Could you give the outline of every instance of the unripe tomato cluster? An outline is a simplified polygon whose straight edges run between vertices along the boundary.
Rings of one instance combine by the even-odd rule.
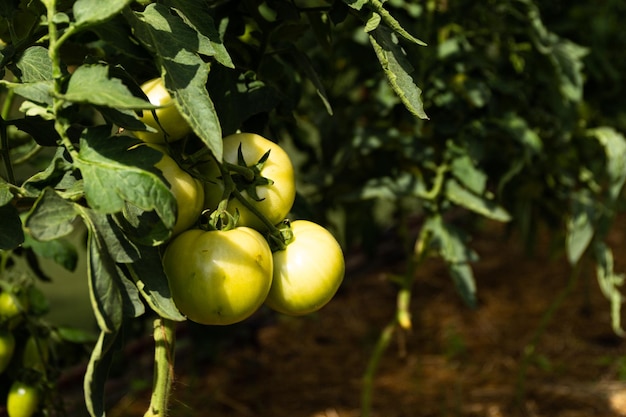
[[[341,247],[329,231],[317,224],[306,220],[285,221],[294,203],[296,192],[294,169],[288,154],[277,144],[257,134],[239,133],[223,138],[223,157],[220,162],[208,156],[197,165],[197,179],[178,167],[163,147],[164,158],[155,166],[161,169],[178,203],[177,223],[163,253],[163,267],[168,279],[173,300],[180,311],[194,322],[210,325],[228,325],[244,320],[264,304],[281,313],[289,315],[303,315],[319,310],[334,296],[344,277],[345,265]],[[187,131],[180,136],[182,118],[174,105],[156,111],[161,136],[146,136],[145,132],[137,132],[136,136],[152,144],[179,140]],[[146,84],[143,89],[152,103],[159,104],[171,99],[158,78]],[[209,228],[198,228],[198,220],[203,213],[214,219],[231,219],[223,223],[212,221]],[[153,123],[152,113],[144,112],[143,121],[148,124]]]
[[[9,381],[8,391],[6,395],[6,408],[8,417],[32,417],[40,406],[42,395],[41,390],[37,381],[46,372],[46,368],[49,358],[48,343],[46,339],[30,334],[23,334],[24,326],[20,326],[28,309],[28,304],[26,299],[5,290],[0,293],[0,377],[5,378]],[[16,338],[15,334],[19,329],[21,337]]]

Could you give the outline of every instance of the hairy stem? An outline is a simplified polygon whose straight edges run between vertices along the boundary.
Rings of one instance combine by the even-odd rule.
[[[150,405],[143,417],[167,417],[168,406],[171,388],[174,377],[174,361],[175,357],[174,353],[175,343],[175,322],[164,318],[160,317],[154,320],[154,330],[155,352],[154,375],[152,395]]]

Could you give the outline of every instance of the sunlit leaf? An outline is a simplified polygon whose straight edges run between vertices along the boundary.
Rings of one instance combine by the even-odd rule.
[[[111,18],[123,10],[127,6],[133,2],[133,0],[108,0],[104,1],[100,0],[76,0],[73,6],[73,14],[77,26],[85,26],[94,25],[105,21]]]
[[[155,210],[168,228],[172,227],[175,221],[176,206],[173,194],[159,176],[153,166],[161,157],[160,153],[146,146],[134,146],[138,143],[136,139],[124,136],[109,137],[108,129],[88,129],[81,137],[79,155],[74,161],[75,166],[79,168],[83,177],[85,195],[90,208],[104,214],[110,214],[122,211],[127,201],[147,212]]]
[[[506,222],[511,220],[511,216],[505,209],[494,202],[476,194],[470,191],[461,185],[455,179],[450,179],[446,182],[445,193],[447,198],[452,202],[488,218],[499,221]]]
[[[409,62],[403,50],[393,38],[391,30],[384,26],[380,26],[371,32],[369,37],[381,65],[392,87],[409,111],[418,117],[424,119],[429,119],[424,111],[421,96],[422,91],[415,83],[411,75],[414,69]]]
[[[90,103],[96,105],[121,109],[152,109],[157,107],[149,102],[140,98],[134,96],[121,80],[109,77],[109,67],[102,65],[80,65],[72,75],[69,82],[67,91],[63,96],[64,99],[72,102],[83,103]]]

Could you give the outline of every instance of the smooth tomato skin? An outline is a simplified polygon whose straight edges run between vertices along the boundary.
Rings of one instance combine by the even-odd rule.
[[[16,342],[13,334],[10,330],[2,328],[4,329],[0,329],[0,374],[4,372],[10,363],[15,351]]]
[[[269,246],[261,234],[250,228],[238,227],[227,231],[208,231],[193,229],[184,232],[171,241],[165,251],[163,258],[163,266],[168,279],[173,299],[180,312],[196,323],[209,325],[226,325],[240,322],[254,313],[263,303],[270,289],[272,279],[273,259]]]
[[[177,203],[177,215],[176,222],[172,231],[172,236],[177,235],[193,226],[200,216],[204,206],[204,188],[202,182],[195,178],[178,166],[175,160],[165,153],[161,147],[153,145],[149,145],[163,153],[163,158],[154,166],[159,169],[169,184]]]
[[[28,299],[6,291],[0,292],[0,322],[7,326],[10,329],[14,329],[22,320],[22,313],[28,309]]]
[[[168,134],[167,139],[170,143],[181,139],[191,132],[189,125],[180,113],[175,104],[173,99],[165,87],[163,80],[159,77],[150,80],[144,83],[141,87],[152,105],[165,106],[154,110],[161,126],[158,124],[150,110],[143,110],[141,121],[157,130],[157,132],[138,131],[134,132],[135,136],[145,142],[152,143],[166,143],[164,131]]]
[[[320,309],[332,299],[342,282],[345,274],[345,262],[341,247],[330,232],[318,224],[304,220],[297,220],[291,223],[293,239],[284,250],[273,252],[274,270],[272,285],[266,301],[266,305],[283,314],[296,316],[311,313]]]
[[[273,184],[256,187],[257,194],[261,201],[257,201],[249,196],[247,192],[243,190],[242,195],[273,224],[277,224],[285,218],[293,206],[296,193],[294,169],[288,154],[277,144],[259,135],[250,133],[238,133],[226,137],[223,141],[223,161],[236,165],[238,161],[238,150],[241,143],[243,157],[249,167],[256,164],[269,149],[270,154],[261,171],[262,176],[273,181]],[[224,190],[223,182],[219,179],[219,170],[214,162],[210,161],[206,165],[205,171],[210,181],[205,183],[205,207],[209,209],[216,209]],[[267,227],[259,218],[244,206],[234,197],[228,204],[228,211],[233,214],[238,210],[240,215],[238,225],[253,228],[260,231],[266,231]]]
[[[7,399],[7,412],[9,417],[30,417],[38,410],[40,399],[40,395],[39,391],[36,387],[21,381],[14,381],[10,388]]]

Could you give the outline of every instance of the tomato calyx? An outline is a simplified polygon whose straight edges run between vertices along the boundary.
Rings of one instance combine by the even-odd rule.
[[[277,227],[275,226],[266,236],[268,243],[272,252],[283,250],[293,241],[294,235],[291,227],[291,223],[287,218]]]

